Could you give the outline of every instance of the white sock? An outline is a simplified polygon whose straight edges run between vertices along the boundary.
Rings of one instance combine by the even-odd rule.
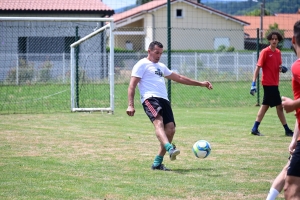
[[[270,188],[270,190],[266,199],[267,200],[275,200],[279,193],[275,188]]]

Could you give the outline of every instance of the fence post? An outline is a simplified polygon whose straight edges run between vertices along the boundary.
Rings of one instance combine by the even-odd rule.
[[[75,49],[75,59],[76,65],[74,66],[76,66],[75,70],[76,74],[76,108],[79,108],[79,72],[80,74],[79,69],[79,46],[76,46]],[[75,33],[75,40],[78,41],[79,39],[78,28],[80,27],[76,26]]]
[[[167,65],[170,70],[172,69],[171,64],[171,5],[170,0],[167,0],[167,33],[168,49],[168,65]],[[171,80],[168,79],[168,96],[170,103],[171,101]]]
[[[259,97],[260,99],[259,95],[260,97],[259,93],[260,95],[260,82],[259,80],[260,72],[258,72],[257,81],[257,85],[256,83],[257,87],[257,102],[256,106],[260,106],[260,102]],[[259,46],[259,28],[257,28],[257,61],[259,57],[260,44]]]
[[[63,78],[63,85],[65,82],[65,61],[66,63],[65,58],[65,53],[63,53],[62,56],[63,56],[62,61],[63,59],[63,70],[62,74]]]
[[[236,76],[236,81],[239,81],[239,65],[238,58],[239,56],[237,51],[234,55],[235,59],[234,58],[235,62],[234,64]]]
[[[17,58],[16,71],[16,85],[19,85],[19,58],[17,54]]]
[[[197,52],[195,52],[195,78],[193,79],[197,80]]]

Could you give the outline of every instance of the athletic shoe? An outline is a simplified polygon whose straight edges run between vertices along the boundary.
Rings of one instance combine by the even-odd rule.
[[[164,164],[161,164],[155,167],[154,166],[153,164],[151,168],[153,170],[157,170],[168,171],[172,171],[172,170],[165,167]]]
[[[180,154],[180,150],[176,149],[176,146],[173,145],[173,148],[169,150],[170,159],[171,161],[176,160],[176,156]]]
[[[293,136],[293,131],[289,129],[290,130],[285,131],[285,135],[291,137]]]
[[[250,134],[258,136],[265,136],[258,131],[260,130],[255,130],[254,132],[253,129],[250,133]]]

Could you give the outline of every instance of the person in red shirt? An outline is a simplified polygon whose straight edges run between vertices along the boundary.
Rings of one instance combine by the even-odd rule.
[[[300,136],[299,132],[300,120],[300,103],[299,105],[300,99],[300,20],[294,24],[294,34],[292,38],[292,43],[298,59],[294,62],[291,68],[292,74],[292,85],[294,97],[294,100],[286,97],[282,97],[283,105],[284,109],[288,112],[296,111],[295,115],[296,117],[295,129],[294,131],[295,133],[293,137],[289,146],[289,152],[292,156],[289,166],[287,170],[287,175],[285,179],[284,190],[284,195],[286,200],[300,200]]]
[[[256,79],[261,68],[262,70],[262,80],[261,82],[263,86],[264,91],[264,95],[262,105],[259,110],[254,124],[252,129],[250,133],[257,136],[264,136],[259,132],[258,128],[265,114],[269,108],[276,107],[277,114],[285,130],[285,136],[293,136],[293,131],[288,127],[283,110],[281,98],[278,86],[279,84],[279,73],[281,72],[285,73],[288,69],[286,67],[282,66],[281,53],[277,46],[279,42],[283,40],[282,36],[278,31],[273,31],[268,34],[267,38],[270,44],[270,45],[262,50],[259,57],[256,68],[254,72],[252,84],[250,92],[251,95],[254,95],[256,91]]]

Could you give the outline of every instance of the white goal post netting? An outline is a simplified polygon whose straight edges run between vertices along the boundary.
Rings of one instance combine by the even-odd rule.
[[[40,113],[46,110],[55,112],[64,110],[79,111],[97,111],[114,112],[114,49],[113,18],[86,18],[44,17],[0,17],[2,41],[0,47],[0,82],[2,90],[1,110],[5,113]]]

